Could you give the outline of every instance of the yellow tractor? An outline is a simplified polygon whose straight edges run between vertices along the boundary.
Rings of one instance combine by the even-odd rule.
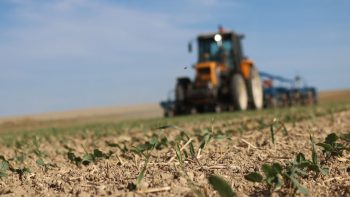
[[[263,106],[263,91],[262,84],[259,73],[253,62],[243,55],[242,42],[244,35],[238,34],[232,31],[225,31],[220,27],[218,32],[199,35],[197,38],[198,50],[198,62],[193,66],[196,74],[193,81],[187,77],[182,77],[178,78],[175,88],[175,101],[171,107],[168,107],[168,113],[175,115],[206,112],[215,112],[233,110],[261,109]],[[190,42],[188,46],[189,52],[192,52],[192,43]]]

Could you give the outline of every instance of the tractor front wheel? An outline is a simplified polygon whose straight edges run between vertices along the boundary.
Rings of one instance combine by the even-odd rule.
[[[250,72],[250,76],[247,82],[248,91],[250,103],[251,108],[256,109],[261,109],[263,106],[263,91],[262,82],[259,74],[257,70],[254,66],[251,66]]]
[[[231,97],[233,104],[233,105],[236,110],[243,111],[247,109],[248,105],[248,97],[246,85],[242,75],[237,73],[232,76],[231,87]]]

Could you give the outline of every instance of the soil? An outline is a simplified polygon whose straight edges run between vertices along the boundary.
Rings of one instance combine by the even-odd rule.
[[[205,196],[216,196],[220,195],[208,184],[207,177],[212,174],[222,176],[231,186],[238,196],[291,196],[291,188],[285,188],[273,192],[264,184],[250,182],[244,179],[244,175],[256,171],[261,171],[261,164],[277,162],[284,165],[289,161],[293,160],[297,153],[301,152],[305,154],[307,159],[311,159],[311,149],[309,135],[313,135],[315,142],[323,142],[325,137],[330,133],[334,132],[340,135],[350,131],[350,111],[347,110],[330,115],[285,124],[289,134],[285,136],[281,130],[276,130],[275,145],[271,140],[269,127],[264,127],[259,124],[258,119],[243,117],[235,119],[222,121],[218,120],[204,122],[197,124],[189,122],[179,126],[184,129],[176,128],[166,128],[158,130],[145,130],[141,127],[131,128],[121,132],[107,133],[92,131],[85,131],[71,135],[47,136],[38,138],[39,144],[39,149],[45,153],[44,162],[51,165],[45,168],[36,164],[37,157],[34,152],[35,148],[31,140],[27,138],[19,138],[16,147],[0,145],[1,155],[8,159],[24,154],[26,158],[23,162],[9,161],[14,168],[28,167],[32,171],[21,176],[17,173],[10,172],[7,177],[0,179],[0,195],[9,196],[152,196],[196,196],[196,189],[200,190]],[[305,179],[301,179],[300,183],[309,190],[310,196],[350,196],[350,153],[345,151],[343,156],[326,160],[319,147],[317,151],[322,165],[329,167],[330,172],[327,176],[310,173]],[[137,178],[144,165],[144,157],[131,151],[132,147],[136,147],[148,141],[152,136],[156,136],[160,139],[165,138],[170,142],[168,144],[148,152],[150,157],[143,179],[136,189]],[[67,153],[70,149],[78,156],[82,156],[86,152],[92,152],[96,147],[104,153],[113,152],[109,159],[101,158],[88,165],[76,165],[68,159]],[[182,152],[184,160],[183,165],[177,158],[173,143],[177,140],[189,155],[188,139],[179,141],[179,136],[182,130],[186,130],[193,143],[196,153],[195,157],[187,156]],[[218,134],[216,139],[209,141],[199,153],[200,139],[206,131]],[[124,152],[116,147],[111,147],[111,143],[117,144],[122,147],[126,146],[129,150]],[[263,117],[257,117],[267,124],[273,120]]]
[[[0,117],[0,131],[36,130],[37,129],[51,127],[67,127],[74,126],[78,124],[99,123],[109,122],[114,121],[114,122],[118,121],[119,122],[127,120],[161,117],[163,113],[161,107],[157,104],[142,104],[144,105],[122,106],[115,106],[99,108],[90,109],[72,110],[73,111],[55,112],[43,113],[37,114],[20,116]]]

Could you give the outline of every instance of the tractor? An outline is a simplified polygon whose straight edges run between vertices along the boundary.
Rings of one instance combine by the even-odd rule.
[[[247,58],[243,53],[242,42],[244,35],[231,31],[226,31],[220,27],[218,32],[199,35],[197,38],[198,61],[193,67],[195,70],[195,76],[193,80],[188,77],[182,77],[178,78],[175,88],[175,101],[172,103],[163,102],[162,105],[168,114],[177,115],[208,112],[215,112],[235,110],[243,111],[249,109],[260,109],[264,106],[263,89],[259,73],[253,61]],[[193,51],[192,41],[188,45],[189,52]]]

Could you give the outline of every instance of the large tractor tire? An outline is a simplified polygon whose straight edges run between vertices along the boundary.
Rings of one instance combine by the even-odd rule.
[[[247,109],[248,105],[248,97],[246,85],[242,75],[240,74],[235,74],[232,76],[231,87],[231,97],[235,110],[243,111]]]
[[[185,98],[185,90],[184,86],[180,83],[178,83],[177,85],[176,83],[175,94],[176,102],[184,102]]]
[[[251,108],[256,109],[262,109],[264,104],[263,91],[263,87],[261,79],[259,74],[257,70],[253,65],[250,70],[250,76],[247,82],[247,86],[249,99]]]
[[[175,96],[176,102],[183,102],[185,101],[187,97],[187,93],[191,84],[191,80],[190,79],[186,77],[181,77],[183,78],[178,78],[175,89]]]
[[[190,107],[188,104],[188,93],[191,83],[190,79],[186,78],[179,78],[175,87],[175,113],[176,115],[189,114],[190,112]]]

